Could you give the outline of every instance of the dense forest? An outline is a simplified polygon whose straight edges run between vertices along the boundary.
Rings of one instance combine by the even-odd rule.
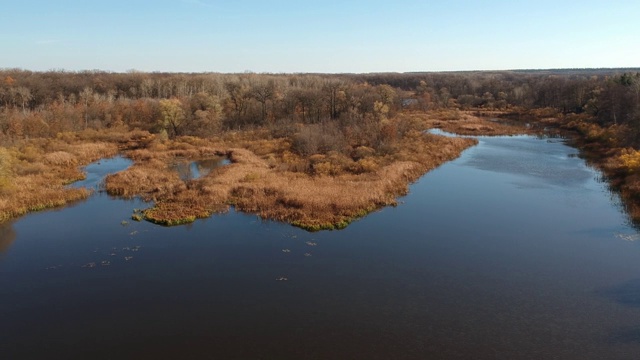
[[[61,132],[95,128],[107,128],[124,125],[158,133],[165,132],[168,136],[191,135],[207,136],[221,131],[263,127],[286,129],[289,124],[324,124],[324,131],[341,131],[347,126],[366,127],[374,120],[386,118],[403,109],[433,110],[444,109],[526,110],[545,108],[556,109],[560,115],[582,114],[584,119],[600,126],[618,125],[627,127],[624,145],[635,146],[640,140],[640,73],[638,69],[612,70],[503,71],[493,72],[344,74],[340,75],[314,74],[229,74],[120,73],[112,73],[96,71],[72,72],[59,71],[41,72],[8,69],[0,71],[0,142],[23,137],[51,137]],[[335,123],[337,128],[325,128],[328,123]]]
[[[634,219],[640,217],[640,69],[590,69],[424,73],[337,74],[256,74],[104,72],[100,71],[67,72],[63,71],[35,72],[17,69],[0,70],[0,190],[7,194],[5,219],[39,208],[55,206],[87,194],[71,194],[60,186],[83,176],[73,167],[121,151],[138,162],[134,170],[110,179],[114,195],[146,195],[148,199],[173,204],[182,201],[181,211],[192,210],[179,218],[205,217],[214,210],[210,203],[233,204],[266,217],[313,226],[342,223],[381,206],[393,204],[396,196],[406,191],[406,184],[440,163],[454,158],[472,142],[439,139],[423,135],[426,128],[466,119],[472,114],[528,124],[533,128],[554,128],[573,133],[584,154],[605,172],[614,188],[620,190]],[[227,148],[213,151],[254,165],[238,178],[230,177],[224,194],[214,194],[210,184],[184,184],[165,172],[150,180],[154,170],[167,164],[155,160],[183,155],[190,156],[222,144]],[[333,176],[335,190],[327,190],[327,195],[309,206],[309,191],[321,183],[310,181],[300,193],[292,196],[291,183],[301,180],[290,173],[302,173],[312,177]],[[359,176],[380,186],[379,195],[359,194],[363,202],[338,198],[329,201],[330,195],[341,193]],[[34,192],[43,191],[51,181],[58,183],[50,202],[43,205],[19,192],[15,183],[40,178]],[[55,180],[46,168],[54,165],[61,167]],[[393,186],[380,183],[385,176],[399,179]],[[210,202],[194,205],[193,198],[208,196]],[[494,129],[499,125],[467,127],[467,130]],[[166,206],[163,219],[175,220]],[[211,143],[204,144],[195,139],[218,139]],[[275,191],[272,184],[283,179],[282,186]],[[158,188],[157,183],[172,184],[173,188]],[[252,186],[237,187],[238,182],[253,182]],[[319,225],[321,213],[331,217]],[[440,122],[425,123],[426,117]],[[415,165],[399,169],[409,161]],[[257,203],[258,193],[266,198]],[[357,188],[348,188],[355,197]],[[122,135],[103,135],[109,131]],[[236,147],[250,150],[245,154]]]

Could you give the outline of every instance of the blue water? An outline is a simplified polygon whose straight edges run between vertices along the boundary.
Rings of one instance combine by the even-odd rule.
[[[479,145],[420,179],[396,208],[384,208],[350,225],[344,230],[313,233],[233,211],[186,226],[167,228],[129,220],[133,209],[147,207],[144,203],[111,198],[100,191],[86,201],[64,209],[33,214],[0,226],[0,341],[3,358],[112,358],[331,359],[636,359],[640,353],[640,236],[629,223],[617,197],[598,180],[601,176],[574,154],[578,153],[558,140],[521,137],[481,137]]]
[[[104,159],[97,161],[86,166],[83,170],[86,176],[84,180],[75,182],[69,185],[69,187],[77,188],[84,187],[93,190],[99,190],[104,188],[104,180],[106,175],[124,170],[132,165],[132,161],[121,156],[116,156],[116,157]]]
[[[214,157],[192,161],[188,160],[176,161],[172,166],[173,169],[178,172],[180,178],[184,181],[193,180],[208,175],[213,170],[231,163],[229,159],[222,157]]]

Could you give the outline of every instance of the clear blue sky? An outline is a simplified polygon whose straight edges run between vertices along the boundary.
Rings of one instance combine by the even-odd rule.
[[[563,0],[520,1],[516,0],[453,1],[411,0],[150,0],[0,0],[0,68],[88,70],[126,71],[132,69],[144,71],[199,72],[207,71],[218,72],[378,72],[607,67],[640,67],[640,0],[569,1]]]

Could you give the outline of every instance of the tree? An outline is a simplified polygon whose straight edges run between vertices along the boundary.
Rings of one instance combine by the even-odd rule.
[[[208,94],[204,92],[199,92],[190,98],[190,104],[191,120],[187,130],[191,133],[202,135],[210,135],[218,131],[221,125],[222,107],[217,96]]]
[[[93,101],[93,97],[94,93],[92,88],[88,87],[85,87],[79,95],[80,98],[84,108],[84,114],[85,126],[84,124],[85,129],[87,128],[88,124],[88,112],[89,104]]]
[[[339,115],[339,102],[345,98],[344,89],[345,85],[344,81],[335,79],[331,79],[325,81],[321,90],[325,93],[329,109],[330,117],[332,119],[337,119]]]
[[[14,98],[14,102],[19,103],[20,103],[24,114],[25,112],[26,114],[26,104],[31,101],[33,97],[29,88],[23,87],[19,87],[11,88],[10,91]]]
[[[229,100],[231,104],[233,116],[234,120],[239,120],[246,110],[247,105],[247,101],[250,95],[248,87],[244,84],[239,81],[235,82],[228,81],[224,83],[225,90],[226,90],[229,96]]]
[[[179,99],[174,98],[170,99],[164,99],[159,101],[162,116],[160,120],[160,125],[168,132],[172,132],[174,137],[180,135],[180,129],[184,122],[185,118],[185,114],[181,103]]]
[[[257,101],[261,104],[261,123],[265,122],[267,114],[267,102],[273,99],[275,95],[276,91],[276,87],[273,80],[269,80],[268,82],[261,81],[256,84],[254,84],[251,90],[251,96]]]

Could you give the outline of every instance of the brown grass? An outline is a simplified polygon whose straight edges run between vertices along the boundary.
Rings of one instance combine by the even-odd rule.
[[[172,140],[161,140],[146,132],[88,131],[61,134],[55,139],[37,139],[22,142],[4,151],[10,158],[11,172],[1,190],[0,221],[29,212],[63,204],[90,195],[86,189],[66,189],[64,185],[82,178],[81,165],[121,152],[136,162],[128,170],[106,177],[106,187],[110,194],[125,197],[139,197],[154,204],[150,209],[132,215],[160,224],[171,225],[186,223],[224,211],[233,206],[240,211],[254,213],[263,218],[286,222],[311,230],[342,228],[352,221],[384,206],[395,205],[398,197],[408,193],[408,185],[430,170],[459,156],[462,151],[476,142],[471,138],[447,138],[425,133],[425,129],[438,126],[448,131],[457,130],[498,133],[506,130],[499,125],[458,111],[454,120],[442,120],[433,115],[417,114],[402,114],[393,119],[391,124],[401,130],[397,139],[382,152],[362,145],[355,146],[349,153],[335,151],[303,157],[295,153],[290,140],[283,138],[272,138],[268,130],[225,133],[215,139],[183,137]],[[226,156],[232,161],[230,165],[216,169],[200,179],[183,181],[170,165],[179,159],[200,159],[214,156]]]
[[[407,132],[398,144],[393,154],[375,156],[371,150],[364,148],[358,149],[362,156],[356,160],[334,152],[302,158],[290,151],[290,144],[284,139],[254,139],[236,137],[231,143],[228,138],[216,141],[178,139],[147,149],[134,150],[125,153],[137,163],[128,170],[109,176],[106,181],[107,190],[110,194],[128,197],[139,196],[146,200],[156,202],[153,207],[144,211],[144,217],[150,221],[166,225],[173,225],[191,222],[198,218],[204,218],[233,206],[238,210],[257,214],[263,218],[286,222],[311,230],[342,228],[355,219],[384,206],[395,205],[398,197],[407,193],[409,184],[428,171],[458,156],[466,148],[476,143],[471,139],[438,137],[416,129]],[[205,177],[184,182],[168,165],[172,159],[179,157],[195,158],[224,154],[231,158],[232,164],[215,170]],[[425,125],[425,118],[409,119],[421,130]],[[313,171],[297,171],[297,165]],[[227,147],[235,143],[244,147]]]
[[[62,135],[55,139],[35,139],[19,142],[8,148],[2,148],[3,161],[6,165],[0,180],[0,222],[31,212],[64,205],[70,202],[86,198],[90,192],[85,189],[67,189],[65,185],[84,178],[84,174],[80,170],[81,166],[105,157],[114,156],[118,151],[118,145],[114,143],[97,142],[92,138],[87,139],[77,134]]]
[[[498,118],[504,113],[495,111],[478,113],[473,111],[462,111],[456,110],[456,118],[450,115],[451,110],[447,110],[444,115],[441,111],[435,111],[425,115],[421,113],[415,113],[414,116],[422,117],[426,117],[425,122],[432,128],[439,128],[445,131],[461,135],[482,135],[487,136],[510,135],[533,133],[533,129],[528,129],[518,124],[510,124]]]

